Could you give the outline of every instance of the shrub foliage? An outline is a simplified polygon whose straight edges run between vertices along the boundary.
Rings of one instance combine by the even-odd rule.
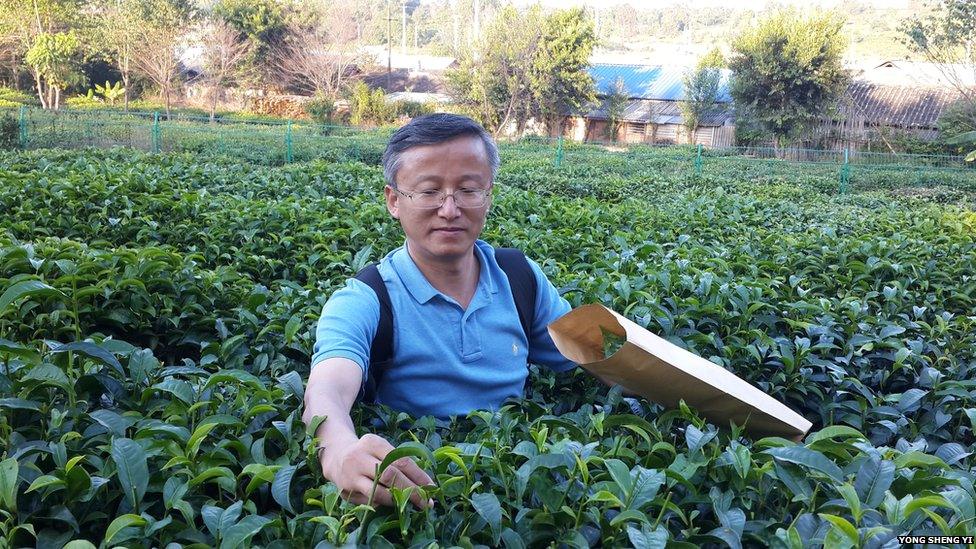
[[[526,398],[448,422],[404,416],[383,408],[356,407],[356,425],[387,437],[398,447],[393,457],[413,456],[436,478],[433,510],[417,511],[397,492],[399,506],[375,510],[346,503],[321,476],[300,416],[315,323],[326,297],[361,267],[402,242],[401,232],[382,206],[380,169],[374,165],[320,161],[274,168],[181,154],[147,155],[126,151],[0,152],[0,440],[0,530],[7,546],[60,546],[74,539],[107,546],[309,547],[316,544],[505,546],[678,546],[879,547],[900,533],[973,533],[973,427],[976,420],[976,216],[968,210],[875,192],[833,197],[811,178],[746,186],[735,174],[711,180],[647,179],[647,165],[578,164],[574,173],[560,176],[548,157],[503,150],[504,164],[484,238],[496,245],[521,247],[534,257],[573,305],[602,301],[645,327],[737,373],[807,416],[816,426],[800,444],[778,438],[751,439],[736,427],[707,424],[686,406],[672,411],[607,390],[582,371],[561,378],[533,368]],[[597,181],[605,182],[605,198],[592,198]]]

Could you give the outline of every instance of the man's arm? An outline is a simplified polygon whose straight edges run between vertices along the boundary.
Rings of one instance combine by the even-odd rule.
[[[372,433],[357,437],[349,412],[359,392],[362,381],[362,368],[350,359],[336,357],[323,360],[312,367],[305,395],[305,407],[302,419],[308,426],[317,415],[326,417],[316,432],[321,450],[317,451],[324,477],[337,485],[341,496],[356,504],[369,503],[372,493],[372,502],[387,505],[393,505],[392,496],[388,488],[393,486],[403,489],[433,484],[431,478],[408,457],[395,461],[384,471],[373,492],[375,473],[379,465],[393,447],[388,441]],[[420,508],[431,505],[432,501],[424,499],[420,490],[415,490],[411,495],[411,501]]]

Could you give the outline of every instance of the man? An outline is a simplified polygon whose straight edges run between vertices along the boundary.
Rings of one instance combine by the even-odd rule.
[[[547,325],[572,309],[532,260],[528,262],[537,287],[529,330],[523,329],[509,282],[489,244],[479,240],[491,202],[491,189],[500,163],[496,146],[484,129],[469,118],[446,113],[416,118],[393,135],[383,156],[386,206],[391,215],[401,223],[406,244],[388,254],[377,266],[393,310],[393,359],[374,389],[376,401],[416,416],[431,414],[443,418],[479,409],[497,409],[505,399],[522,395],[529,360],[563,373],[576,366],[557,351],[547,331]],[[316,432],[320,442],[319,456],[324,476],[336,484],[343,497],[355,503],[368,502],[377,466],[393,448],[389,442],[371,433],[358,438],[348,412],[371,375],[370,353],[382,309],[377,291],[359,279],[352,279],[329,298],[320,317],[305,401],[304,421],[309,424],[315,416],[327,417]],[[408,488],[434,483],[410,458],[402,458],[389,467],[378,480],[372,502],[393,505],[389,487]],[[416,489],[411,497],[417,507],[430,505]]]

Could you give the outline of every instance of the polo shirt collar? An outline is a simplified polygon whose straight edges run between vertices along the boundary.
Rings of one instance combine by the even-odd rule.
[[[404,286],[411,295],[418,303],[424,304],[442,293],[435,289],[422,273],[409,254],[406,240],[402,248],[392,255],[392,263]],[[481,249],[481,244],[488,245],[477,239],[474,246],[474,252],[480,264],[480,273],[477,291],[486,290],[490,293],[497,293],[497,287],[494,282],[489,266],[485,251]]]

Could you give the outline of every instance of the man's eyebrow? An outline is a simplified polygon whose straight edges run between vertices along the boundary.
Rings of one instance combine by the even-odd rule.
[[[434,174],[423,174],[413,179],[413,182],[417,183],[432,182],[437,183],[442,181],[444,179],[440,175]]]
[[[413,183],[423,183],[427,182],[440,183],[444,181],[444,177],[438,174],[423,174],[413,179]],[[471,180],[479,182],[483,182],[485,179],[482,174],[474,173],[469,173],[461,175],[460,180],[464,181]]]

